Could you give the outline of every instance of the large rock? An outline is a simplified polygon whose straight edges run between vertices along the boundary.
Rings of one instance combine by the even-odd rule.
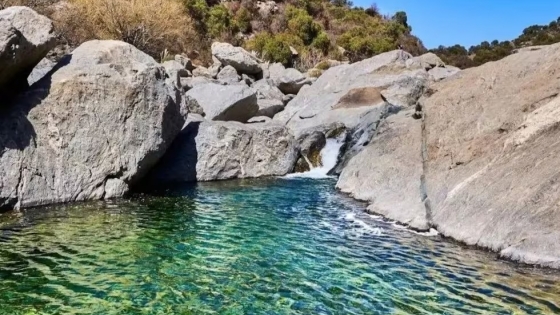
[[[27,86],[27,78],[30,74],[35,66],[40,62],[55,45],[55,36],[52,22],[47,18],[26,7],[10,7],[0,11],[0,93],[8,95],[13,93],[13,92]]]
[[[262,79],[255,82],[251,87],[256,91],[258,99],[268,99],[283,100],[285,96],[274,84],[273,80],[266,79]]]
[[[126,43],[115,41],[91,41],[83,44],[58,64],[55,72],[15,99],[14,103],[0,118],[0,208],[27,207],[62,202],[108,198],[120,196],[143,177],[164,153],[180,130],[184,120],[165,80],[165,70],[152,58]]]
[[[342,122],[350,129],[356,127],[360,122],[362,117],[366,115],[371,111],[381,109],[385,111],[393,107],[407,108],[415,105],[418,99],[426,88],[429,82],[429,78],[426,70],[407,70],[405,61],[413,57],[409,54],[402,51],[392,51],[349,65],[341,65],[327,70],[311,87],[303,88],[284,110],[275,116],[273,120],[287,124],[297,134],[298,130],[327,123]]]
[[[193,88],[186,93],[186,99],[195,100],[197,104],[203,111],[199,114],[203,114],[206,119],[211,120],[234,121],[245,122],[249,119],[257,114],[259,108],[255,91],[244,85],[223,85],[212,83],[195,85]]]
[[[269,66],[270,78],[274,83],[276,87],[285,94],[297,94],[304,85],[310,85],[312,82],[307,77],[297,70],[292,68],[286,69],[281,63],[276,63]]]
[[[227,84],[233,84],[238,83],[241,79],[236,70],[231,66],[225,66],[217,75],[217,79],[221,82]]]
[[[248,74],[257,74],[263,72],[259,64],[259,60],[254,56],[240,47],[235,47],[228,43],[224,43],[214,42],[211,47],[212,55],[216,58],[225,66],[229,65],[235,68],[238,72]]]
[[[422,190],[421,179],[423,172],[423,163],[421,151],[422,142],[421,121],[412,118],[413,111],[409,110],[392,116],[381,122],[377,136],[360,152],[350,160],[340,175],[337,186],[341,191],[349,193],[355,198],[369,202],[368,211],[381,214],[391,219],[400,221],[416,229],[425,230],[429,229],[429,223],[424,205],[424,194]]]
[[[444,67],[445,63],[435,54],[430,52],[416,57],[411,58],[406,61],[406,66],[410,69],[422,69],[429,70],[433,68],[440,67]]]
[[[257,81],[252,85],[252,89],[256,91],[257,97],[257,102],[259,107],[259,111],[256,115],[262,116],[266,116],[271,118],[279,112],[283,110],[286,104],[285,100],[286,96],[275,86],[272,80],[266,79],[262,79]]]
[[[156,184],[180,182],[222,180],[226,179],[284,175],[292,170],[298,154],[296,142],[293,136],[286,127],[277,124],[267,123],[242,124],[237,122],[225,122],[209,121],[192,116],[164,158],[154,170],[149,180]]]
[[[433,225],[443,234],[471,245],[476,245],[499,251],[502,256],[528,263],[560,268],[560,207],[558,202],[560,194],[560,146],[558,140],[560,136],[560,85],[557,78],[560,67],[560,44],[528,49],[498,61],[462,71],[456,75],[433,85],[434,94],[422,101],[425,113],[426,147],[427,157],[425,174],[427,192]]]

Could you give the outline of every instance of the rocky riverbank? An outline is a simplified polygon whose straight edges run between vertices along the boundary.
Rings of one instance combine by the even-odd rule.
[[[321,151],[334,138],[342,146],[331,173],[340,175],[337,188],[369,203],[369,210],[421,230],[435,229],[452,238],[499,252],[505,258],[560,269],[560,212],[557,201],[560,195],[556,157],[560,101],[559,94],[560,44],[524,49],[502,60],[464,71],[445,65],[434,53],[415,57],[399,49],[351,64],[332,63],[324,73],[304,73],[276,64],[267,64],[243,49],[223,43],[212,44],[213,65],[203,68],[182,55],[161,64],[131,45],[117,41],[87,41],[46,72],[41,61],[54,46],[52,22],[25,7],[14,7],[0,11],[0,23],[7,25],[0,41],[0,90],[7,100],[0,108],[0,209],[13,209],[64,202],[122,197],[139,185],[283,175],[296,171],[302,172],[323,166]],[[27,24],[41,23],[41,28],[27,28]]]

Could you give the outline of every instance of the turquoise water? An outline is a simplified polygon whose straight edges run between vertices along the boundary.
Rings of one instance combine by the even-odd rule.
[[[27,210],[20,214],[8,213],[0,217],[0,314],[341,314],[560,314],[560,273],[524,267],[495,259],[495,255],[462,247],[437,237],[418,235],[363,212],[363,204],[355,202],[334,190],[334,180],[272,179],[266,180],[235,181],[179,187],[160,196],[140,196],[125,201],[101,202]]]

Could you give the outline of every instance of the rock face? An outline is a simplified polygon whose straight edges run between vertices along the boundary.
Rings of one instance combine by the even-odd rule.
[[[14,88],[17,89],[27,86],[27,78],[33,69],[55,44],[55,36],[52,22],[47,18],[26,7],[10,7],[0,11],[0,93],[11,94]]]
[[[560,148],[558,141],[560,134],[560,86],[553,75],[560,67],[560,44],[522,50],[501,60],[459,72],[430,86],[431,91],[421,98],[416,108],[409,108],[380,120],[379,125],[368,143],[346,163],[337,185],[340,189],[370,203],[369,210],[407,224],[418,229],[435,228],[444,235],[469,244],[483,247],[499,252],[501,256],[526,263],[560,268],[560,207],[557,200],[560,195]]]
[[[235,121],[244,122],[257,114],[259,108],[255,91],[244,85],[223,85],[212,83],[195,85],[193,88],[186,93],[187,100],[195,100],[202,111],[197,113],[204,114],[205,118],[209,120]]]
[[[271,123],[242,124],[237,122],[225,122],[209,121],[192,116],[164,158],[154,170],[150,177],[160,183],[221,180],[225,179],[283,175],[291,171],[298,155],[296,142],[292,134],[283,126]]]
[[[145,175],[164,153],[181,128],[184,121],[179,106],[169,94],[170,87],[165,83],[165,69],[147,55],[128,44],[116,41],[92,41],[83,44],[58,64],[55,72],[18,97],[4,115],[0,116],[0,208],[9,208],[34,206],[62,202],[108,198],[120,196]]]
[[[556,44],[532,50],[525,50],[496,62],[492,62],[476,68],[466,70],[433,86],[435,93],[422,101],[425,113],[425,141],[427,157],[425,173],[432,223],[443,234],[473,245],[477,245],[499,251],[502,256],[528,263],[560,268],[560,208],[558,204],[560,172],[560,147],[558,143],[560,131],[557,127],[560,122],[560,86],[553,73],[560,68],[560,45]]]
[[[421,150],[422,142],[421,120],[412,119],[413,111],[409,110],[389,117],[381,123],[376,137],[344,167],[336,187],[358,199],[370,202],[368,209],[370,211],[404,223],[416,229],[425,230],[429,228],[426,212],[423,202],[425,197],[422,191],[421,178],[423,171],[423,163]]]
[[[262,72],[258,59],[240,47],[235,47],[230,44],[226,43],[222,43],[214,42],[211,48],[213,56],[219,60],[224,66],[231,66],[241,73],[250,74],[257,74]]]

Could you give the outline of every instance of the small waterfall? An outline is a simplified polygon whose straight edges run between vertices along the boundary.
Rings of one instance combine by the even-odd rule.
[[[340,151],[340,150],[344,143],[344,137],[337,138],[331,138],[327,139],[325,146],[321,151],[321,158],[322,166],[317,167],[313,168],[309,171],[301,173],[294,173],[286,175],[287,178],[328,178],[328,172],[333,169],[336,165]],[[309,164],[312,165],[307,159],[307,157],[304,157]]]

